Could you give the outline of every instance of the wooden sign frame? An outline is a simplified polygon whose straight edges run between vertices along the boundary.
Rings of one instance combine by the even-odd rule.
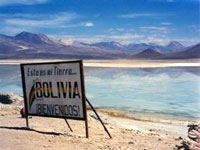
[[[89,137],[88,128],[87,112],[86,107],[86,101],[85,88],[84,75],[83,62],[82,60],[79,60],[75,61],[66,61],[52,62],[36,63],[32,63],[20,64],[22,79],[22,83],[24,98],[24,103],[26,115],[26,124],[29,129],[29,127],[28,116],[32,116],[47,117],[62,118],[66,119],[83,120],[85,121],[86,136],[87,138]],[[30,65],[45,65],[62,64],[68,64],[71,63],[78,63],[80,68],[80,78],[81,86],[82,104],[83,116],[82,118],[72,117],[64,116],[46,115],[37,114],[29,113],[28,109],[28,105],[27,101],[28,101],[27,97],[26,84],[25,74],[24,67]]]

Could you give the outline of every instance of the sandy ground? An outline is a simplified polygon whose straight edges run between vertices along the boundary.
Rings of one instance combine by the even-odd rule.
[[[70,132],[70,131],[63,119],[54,118],[34,117],[30,118],[29,121],[30,129],[27,129],[25,119],[21,118],[19,113],[20,107],[7,105],[0,105],[0,150],[11,150],[16,149],[25,150],[52,149],[83,150],[92,150],[96,149],[109,150],[119,150],[123,149],[126,150],[130,149],[139,150],[170,150],[175,149],[175,145],[180,145],[181,139],[179,135],[173,136],[160,133],[159,132],[155,133],[153,129],[149,130],[149,132],[144,132],[138,129],[141,125],[145,126],[146,123],[132,124],[132,126],[139,127],[134,129],[126,128],[123,126],[119,126],[115,124],[116,120],[112,121],[112,118],[106,117],[101,115],[104,121],[105,122],[109,120],[114,124],[106,123],[106,125],[111,134],[114,139],[110,139],[104,130],[99,121],[95,119],[94,115],[90,110],[88,114],[89,128],[89,139],[85,138],[85,130],[83,121],[68,120],[74,132]],[[123,124],[123,120],[117,119],[119,124]],[[156,124],[152,127],[155,128]],[[163,129],[166,126],[162,126]]]

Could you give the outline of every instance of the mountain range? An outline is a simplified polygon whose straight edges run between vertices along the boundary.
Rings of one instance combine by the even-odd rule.
[[[152,43],[146,44],[148,43],[143,43],[124,45],[114,41],[108,42],[102,42],[90,44],[85,43],[76,41],[68,40],[56,40],[49,37],[43,34],[37,34],[26,32],[22,32],[14,36],[9,36],[0,34],[0,59],[6,59],[13,58],[11,59],[28,58],[56,58],[89,59],[116,59],[120,58],[135,59],[181,59],[200,58],[200,44],[188,47],[183,46],[183,45],[176,41],[172,41],[167,45],[163,46]]]

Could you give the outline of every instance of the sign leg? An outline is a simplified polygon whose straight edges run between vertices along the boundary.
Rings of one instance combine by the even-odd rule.
[[[99,120],[104,128],[104,129],[107,133],[110,138],[112,139],[112,137],[106,127],[98,114],[92,105],[86,97],[87,104],[88,103],[89,104],[93,111],[96,115]]]
[[[29,124],[28,117],[26,114],[26,124],[27,128],[29,128]]]
[[[85,124],[86,134],[86,138],[89,138],[88,125],[88,121],[86,116]]]
[[[66,124],[67,124],[69,129],[70,129],[71,132],[73,132],[73,131],[66,118],[65,120]]]

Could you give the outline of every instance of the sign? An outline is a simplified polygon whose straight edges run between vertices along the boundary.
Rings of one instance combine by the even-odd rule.
[[[81,60],[79,61],[53,62],[49,63],[39,63],[25,64],[21,64],[22,79],[24,96],[25,103],[25,107],[27,115],[39,116],[54,117],[64,118],[69,119],[86,120],[86,109],[85,90],[83,72],[83,65]]]

